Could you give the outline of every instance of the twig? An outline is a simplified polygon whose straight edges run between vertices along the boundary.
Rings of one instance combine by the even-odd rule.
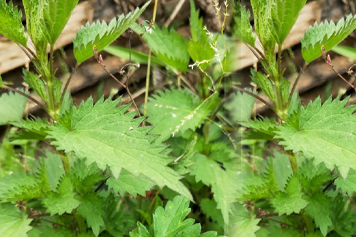
[[[15,93],[17,93],[27,98],[35,103],[39,106],[45,111],[47,112],[47,108],[41,103],[31,96],[26,94],[21,91],[14,88],[10,87],[6,85],[2,85],[2,88],[6,89]]]
[[[330,55],[326,55],[325,48],[325,47],[323,44],[321,48],[322,54],[322,56],[324,60],[327,64],[331,70],[332,70],[346,83],[352,88],[353,88],[356,93],[356,89],[354,85],[353,85],[348,81],[338,72],[334,69],[334,65],[331,62]]]
[[[69,86],[71,80],[73,76],[74,75],[81,64],[79,63],[77,63],[71,73],[68,79],[67,80],[61,96],[60,103],[61,104],[62,104],[65,94],[66,93]]]
[[[306,68],[309,64],[305,62],[295,81],[294,82],[292,89],[290,93],[288,101],[288,105],[289,105],[292,97],[297,85],[299,80],[301,76],[304,72]]]
[[[164,25],[166,26],[164,27],[168,27],[173,20],[176,16],[181,8],[185,0],[180,0],[176,6],[174,10],[167,21],[166,21]]]

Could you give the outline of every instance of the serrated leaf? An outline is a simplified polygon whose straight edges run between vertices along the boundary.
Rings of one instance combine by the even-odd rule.
[[[270,159],[272,160],[273,168],[276,179],[277,184],[280,191],[284,191],[288,178],[293,174],[290,161],[287,155],[274,151],[274,158]]]
[[[92,229],[96,237],[97,236],[98,236],[100,229],[101,226],[104,226],[104,222],[102,216],[104,215],[103,206],[103,199],[96,194],[91,192],[92,193],[88,193],[82,198],[80,198],[81,203],[79,207],[77,208],[77,212],[83,217],[85,218],[88,224]]]
[[[80,158],[85,158],[88,165],[95,162],[101,170],[105,170],[108,165],[115,177],[118,178],[122,168],[137,176],[142,174],[151,179],[158,185],[162,187],[166,185],[170,188],[192,199],[191,195],[185,186],[179,181],[180,176],[171,169],[166,166],[171,160],[167,155],[167,151],[162,151],[166,148],[164,145],[153,143],[155,137],[147,134],[151,127],[143,127],[137,128],[143,119],[133,119],[135,112],[124,114],[129,106],[116,107],[120,99],[111,102],[109,98],[106,102],[102,97],[93,107],[93,99],[89,98],[86,102],[81,104],[78,108],[74,108],[68,116],[69,121],[62,123],[62,120],[58,125],[52,127],[49,137],[55,140],[51,144],[57,146],[59,150],[65,150],[66,153],[73,152]]]
[[[158,139],[157,137],[157,142],[162,142],[179,131],[184,132],[189,129],[195,130],[195,128],[199,126],[210,113],[212,109],[210,105],[210,100],[203,102],[195,95],[185,90],[167,90],[164,92],[159,91],[157,95],[152,96],[147,104],[148,117],[147,121],[156,127],[150,132],[153,134],[162,134]]]
[[[48,41],[46,37],[44,16],[44,12],[46,2],[41,0],[23,0],[23,4],[26,15],[26,23],[27,31],[31,38],[36,50],[37,58],[44,64],[48,63],[47,49]],[[39,66],[44,68],[44,65]],[[35,66],[39,69],[38,65]],[[48,75],[47,73],[42,76]]]
[[[237,236],[252,237],[256,237],[255,232],[261,228],[257,225],[260,221],[260,219],[256,219],[255,215],[251,212],[250,212],[242,205],[238,203],[237,202],[234,206],[233,212],[231,216],[231,222],[228,226],[228,232],[227,236]]]
[[[142,223],[138,222],[137,225],[137,230],[131,231],[130,233],[130,237],[152,237],[151,235],[146,228]]]
[[[274,90],[274,85],[273,85],[271,80],[269,79],[263,74],[259,72],[252,69],[251,70],[251,78],[254,83],[271,99],[274,104],[276,100]]]
[[[64,176],[61,181],[58,187],[57,192],[52,192],[48,194],[47,195],[42,201],[43,205],[48,209],[46,210],[52,214],[50,215],[54,215],[57,214],[61,215],[66,212],[71,213],[73,209],[77,208],[80,204],[80,202],[74,198],[75,194],[73,191],[73,185],[69,177],[65,176]]]
[[[23,139],[29,139],[29,140],[33,139],[40,140],[44,140],[47,135],[47,131],[49,130],[49,125],[46,119],[36,118],[33,120],[29,119],[25,120],[21,120],[17,122],[12,122],[11,124],[19,128],[23,128],[25,130],[17,132],[13,137],[11,137],[12,140]]]
[[[46,26],[47,40],[48,40],[50,44],[55,45],[54,44],[59,36],[63,30],[70,17],[73,10],[77,4],[79,0],[54,0],[52,1],[48,1],[46,6],[44,10],[45,28]]]
[[[19,200],[25,200],[29,199],[38,198],[42,196],[41,190],[39,186],[37,181],[34,176],[27,175],[19,173],[20,174],[13,175],[6,177],[4,177],[1,183],[0,188],[0,202],[7,202]]]
[[[234,172],[229,172],[225,171],[214,161],[201,154],[196,158],[196,163],[190,167],[192,170],[191,175],[194,175],[197,182],[202,181],[206,185],[212,186],[212,191],[214,194],[214,198],[217,203],[217,208],[221,209],[222,213],[225,223],[229,224],[229,214],[231,210],[231,206],[235,197],[237,188],[237,184],[235,181]]]
[[[190,213],[189,202],[185,197],[181,196],[176,196],[172,201],[168,201],[164,210],[162,206],[158,207],[153,215],[154,223],[154,236],[160,236],[173,237],[181,231],[192,225],[194,223],[194,219],[188,219],[184,220],[185,217]]]
[[[44,158],[44,162],[47,176],[51,191],[56,191],[60,179],[65,173],[62,161],[59,155],[46,151],[46,157],[48,158]]]
[[[355,191],[356,193],[356,171],[352,170],[351,169],[346,179],[341,178],[343,177],[338,177],[335,181],[334,183],[338,189],[339,187],[343,192],[349,194],[347,195],[352,196]]]
[[[293,150],[294,153],[301,152],[308,158],[314,158],[315,164],[324,162],[327,168],[332,170],[336,165],[345,179],[350,168],[356,169],[356,164],[353,159],[356,153],[356,148],[354,145],[356,141],[356,117],[352,114],[355,109],[354,106],[344,107],[348,100],[338,101],[337,99],[332,101],[330,97],[321,107],[321,101],[319,97],[313,103],[309,103],[307,107],[301,109],[297,126],[292,126],[288,123],[283,126],[279,126],[279,130],[276,137],[283,140],[278,143],[284,146],[288,150]]]
[[[5,204],[0,204],[0,236],[5,237],[27,237],[27,232],[33,228],[29,225],[32,221],[31,219],[27,219],[27,215],[23,212],[22,212],[14,205],[10,203],[3,203]]]
[[[134,12],[130,12],[127,16],[121,15],[116,19],[115,17],[108,25],[104,22],[97,22],[91,25],[88,23],[78,31],[75,39],[73,39],[74,49],[74,53],[76,60],[80,63],[93,56],[93,48],[95,44],[97,47],[97,51],[100,51],[110,44],[120,36],[126,29],[130,27],[149,5],[150,1],[149,1],[141,7],[143,8],[137,8]]]
[[[100,169],[98,167],[95,163],[93,163],[88,166],[86,165],[84,160],[79,160],[78,158],[76,162],[75,162],[71,168],[71,175],[72,173],[71,179],[76,189],[82,193],[86,193],[87,192],[98,182],[104,179],[103,171]]]
[[[264,136],[251,136],[254,134],[245,134],[244,140],[245,139],[271,139],[276,135],[277,127],[276,121],[273,119],[267,118],[263,118],[263,120],[257,120],[259,119],[254,120],[250,120],[247,122],[243,122],[240,124],[246,127],[254,130],[252,131],[256,131],[263,135]]]
[[[224,222],[221,211],[220,212],[217,208],[217,203],[212,199],[203,198],[200,202],[200,207],[202,211],[206,216],[211,218],[212,220],[217,222],[220,225],[218,226],[224,227]]]
[[[272,33],[276,41],[280,45],[282,45],[285,39],[294,25],[298,17],[301,10],[305,4],[307,0],[275,0],[273,5],[271,14],[272,18],[272,26],[273,28]]]
[[[153,53],[161,60],[167,65],[182,72],[186,72],[190,58],[187,49],[187,43],[185,39],[178,33],[173,30],[168,30],[165,26],[161,30],[156,24],[152,30],[152,33],[148,32],[144,33],[145,31],[140,25],[135,24],[131,27],[136,33],[140,34],[145,33],[143,34],[142,38],[147,41],[148,46]],[[148,27],[145,24],[144,27]]]
[[[23,78],[26,83],[43,99],[43,101],[47,102],[47,93],[44,81],[43,81],[36,75],[31,72],[24,69],[23,70]]]
[[[309,203],[307,207],[305,208],[305,212],[314,219],[316,226],[320,227],[320,229],[323,235],[326,236],[328,229],[329,226],[332,226],[332,222],[330,218],[330,217],[332,213],[331,209],[331,205],[330,205],[332,200],[323,193],[314,193],[312,197],[308,198]]]
[[[273,199],[270,200],[270,202],[275,209],[276,213],[277,211],[279,215],[281,215],[285,214],[290,215],[292,212],[299,213],[300,210],[308,205],[307,201],[302,198],[303,194],[301,191],[301,185],[297,177],[293,176],[292,177],[289,181],[286,188],[286,192],[280,192],[275,194]]]
[[[8,93],[3,93],[0,97],[0,125],[6,124],[13,121],[17,121],[21,119],[27,102],[27,98],[19,94],[10,92]]]
[[[332,206],[331,216],[333,228],[334,231],[341,236],[352,236],[354,232],[354,225],[355,225],[354,221],[356,216],[355,215],[353,211],[349,205],[349,201],[348,197],[343,196],[339,193],[330,203]]]
[[[190,24],[191,33],[191,37],[188,43],[187,48],[189,54],[193,61],[197,63],[201,63],[200,65],[199,65],[202,70],[204,70],[211,65],[212,60],[214,57],[215,53],[214,49],[210,46],[210,42],[207,33],[203,27],[203,22],[202,18],[199,18],[199,11],[195,9],[194,1],[190,0],[191,10],[191,15],[189,20]],[[200,62],[206,61],[204,64]]]
[[[321,56],[322,54],[321,50],[321,46],[324,45],[325,47],[325,52],[330,50],[344,40],[350,33],[356,29],[356,16],[352,16],[351,14],[346,17],[346,21],[343,17],[335,26],[334,22],[329,22],[325,21],[319,25],[316,23],[305,32],[304,38],[301,39],[302,47],[302,53],[304,60],[308,63]]]
[[[132,174],[124,169],[123,169],[120,174],[119,179],[116,180],[114,177],[109,178],[106,183],[108,187],[113,189],[116,193],[120,193],[121,196],[124,196],[127,191],[130,194],[134,197],[136,197],[138,193],[142,196],[146,196],[145,191],[151,190],[151,189],[154,185],[154,183],[142,174],[141,175],[137,177]]]
[[[233,121],[236,122],[246,122],[250,119],[252,110],[256,100],[255,98],[245,93],[237,92],[232,94],[231,94],[229,99],[227,103],[224,104],[224,108],[228,110],[230,112],[229,114]]]
[[[24,46],[27,47],[27,35],[25,34],[24,27],[22,24],[22,13],[19,9],[18,11],[17,5],[14,9],[13,4],[11,0],[8,5],[5,0],[1,0],[0,3],[0,33],[6,37],[10,39],[16,43]]]
[[[233,28],[233,33],[232,31],[233,36],[242,41],[243,43],[248,44],[254,47],[255,45],[256,37],[252,30],[252,27],[250,23],[250,14],[249,10],[247,10],[245,6],[241,8],[241,3],[238,1],[235,8],[234,21],[235,24]]]

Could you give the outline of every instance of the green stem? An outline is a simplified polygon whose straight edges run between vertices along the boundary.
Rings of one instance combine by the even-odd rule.
[[[83,217],[78,214],[76,210],[75,211],[74,209],[73,214],[77,222],[79,230],[79,233],[85,233],[86,231],[85,222]]]
[[[289,157],[293,172],[296,173],[299,171],[298,165],[296,157],[292,152],[288,152],[288,157]]]
[[[293,85],[292,89],[289,96],[288,103],[288,107],[289,105],[292,97],[297,85],[300,78],[303,73],[308,65],[309,64],[305,62],[295,81]]]
[[[54,76],[53,69],[53,55],[54,49],[52,44],[50,47],[50,58],[49,56],[50,64],[50,74],[47,81],[48,97],[49,101],[48,102],[48,109],[51,116],[52,117],[57,121],[58,119],[58,115],[56,114],[55,107],[56,107],[55,104],[53,86],[53,80]]]
[[[307,232],[310,233],[314,233],[313,219],[309,216],[306,214],[304,210],[303,211],[302,209],[301,214],[303,218],[307,228]]]
[[[60,101],[60,105],[58,106],[61,106],[66,92],[67,92],[68,88],[68,87],[73,76],[76,72],[78,68],[81,64],[79,63],[78,62],[75,66],[68,79],[63,90]]]
[[[278,59],[277,57],[278,63],[278,75],[276,79],[275,77],[275,84],[277,103],[277,112],[280,117],[285,121],[286,119],[286,115],[284,112],[284,108],[282,92],[282,77],[281,58],[281,51],[282,53],[281,45],[279,45],[278,48]]]
[[[70,166],[68,157],[64,152],[60,154],[61,156],[64,169],[66,172],[70,172]]]

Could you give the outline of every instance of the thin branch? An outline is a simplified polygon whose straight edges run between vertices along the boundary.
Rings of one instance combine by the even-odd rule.
[[[6,89],[15,93],[17,93],[27,98],[35,103],[45,111],[47,112],[47,110],[46,106],[41,103],[37,100],[31,96],[26,94],[23,92],[17,89],[10,87],[6,85],[2,85],[2,88]]]
[[[295,81],[293,85],[292,89],[290,93],[288,101],[288,105],[289,105],[292,97],[297,85],[299,80],[301,76],[304,72],[306,68],[309,64],[305,62]]]
[[[74,75],[81,64],[79,63],[77,63],[71,73],[68,79],[67,80],[61,96],[60,102],[60,106],[62,104],[65,94],[66,93],[69,86],[71,80],[73,76]]]
[[[239,91],[247,94],[255,98],[263,103],[275,112],[276,112],[276,109],[270,104],[265,100],[263,99],[259,96],[247,90],[236,86],[231,86],[235,89]]]
[[[168,27],[173,20],[175,18],[182,6],[185,1],[186,0],[180,0],[176,6],[174,10],[167,21],[166,21],[164,25],[166,26],[164,27]]]

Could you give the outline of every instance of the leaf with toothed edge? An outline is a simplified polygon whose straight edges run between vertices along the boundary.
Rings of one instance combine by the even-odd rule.
[[[336,165],[342,176],[346,178],[350,168],[356,170],[356,163],[353,161],[356,154],[356,116],[352,114],[356,106],[351,106],[345,107],[348,99],[340,101],[336,99],[332,101],[331,97],[322,105],[319,97],[313,102],[309,103],[307,107],[300,109],[293,124],[286,123],[282,126],[278,126],[279,131],[276,132],[276,138],[281,139],[279,144],[285,147],[286,150],[291,150],[295,153],[302,152],[306,157],[310,159],[314,157],[314,164],[318,164],[324,162],[326,167],[331,171]]]
[[[76,60],[80,63],[93,56],[93,46],[96,45],[98,52],[103,49],[110,44],[115,40],[126,30],[130,27],[149,5],[150,1],[148,1],[142,8],[138,8],[133,12],[129,13],[127,16],[121,15],[117,18],[114,18],[108,25],[104,22],[96,22],[91,25],[88,23],[78,31],[75,39],[73,39],[74,49],[74,53]]]
[[[307,30],[304,36],[301,40],[302,46],[302,53],[304,60],[308,63],[321,56],[321,46],[324,45],[326,52],[330,50],[335,46],[345,39],[350,33],[356,29],[356,15],[354,16],[350,15],[347,16],[346,21],[343,17],[335,26],[334,22],[324,22],[318,25],[316,23]]]
[[[149,178],[161,187],[166,186],[192,200],[192,196],[188,190],[179,180],[181,176],[166,165],[172,160],[166,155],[170,152],[164,144],[158,144],[153,142],[157,136],[147,133],[153,128],[149,127],[138,127],[144,118],[134,119],[136,112],[125,113],[130,105],[117,107],[120,98],[114,101],[101,99],[93,106],[93,99],[89,98],[86,102],[84,102],[77,108],[73,108],[69,115],[67,113],[65,122],[57,124],[48,132],[49,138],[54,140],[50,143],[66,153],[72,152],[80,158],[86,158],[85,162],[88,165],[95,162],[100,169],[104,170],[109,166],[115,178],[118,178],[123,167],[135,176],[142,174]]]

